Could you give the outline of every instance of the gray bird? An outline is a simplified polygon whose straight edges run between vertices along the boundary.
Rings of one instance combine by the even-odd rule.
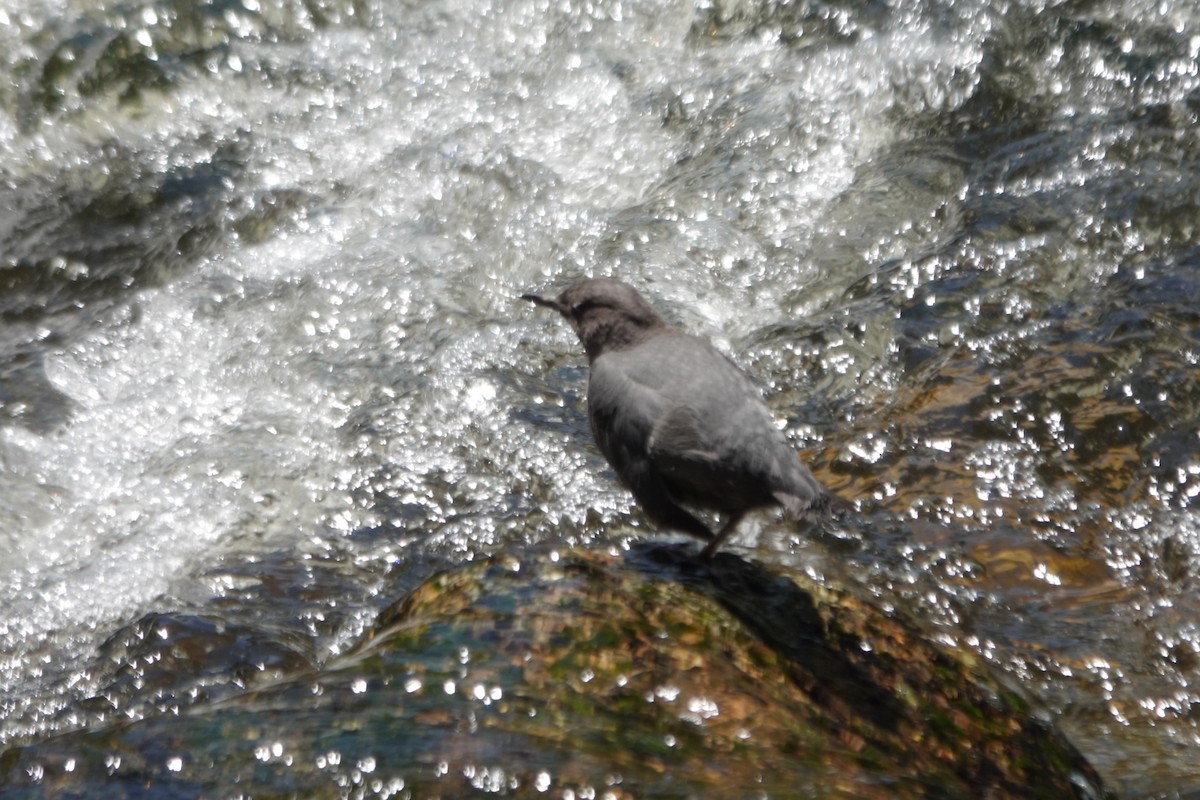
[[[757,388],[734,364],[705,340],[671,327],[635,289],[619,280],[581,278],[554,298],[525,293],[521,298],[557,311],[568,320],[585,349],[589,360],[588,401],[589,419],[596,444],[652,522],[708,541],[701,556],[710,558],[749,510],[780,504],[792,516],[844,507],[845,502],[830,494],[803,465],[774,421]],[[726,521],[716,535],[684,506],[715,510]]]

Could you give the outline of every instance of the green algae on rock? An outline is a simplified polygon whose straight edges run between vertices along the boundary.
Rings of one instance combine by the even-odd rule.
[[[318,669],[188,712],[57,737],[0,755],[0,787],[30,796],[140,797],[186,795],[459,797],[478,793],[628,797],[731,796],[882,798],[935,797],[1050,798],[1106,796],[1096,772],[1022,698],[990,677],[971,655],[936,647],[894,614],[886,614],[842,591],[722,554],[710,565],[697,564],[683,549],[643,546],[620,558],[590,552],[490,559],[437,574],[384,612],[360,647]]]

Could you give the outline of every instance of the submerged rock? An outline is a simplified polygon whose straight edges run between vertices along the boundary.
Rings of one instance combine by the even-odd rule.
[[[1106,796],[1096,772],[1020,696],[993,679],[971,654],[936,647],[903,620],[817,582],[774,572],[726,553],[702,566],[686,550],[646,546],[620,559],[587,552],[490,559],[436,575],[384,612],[358,649],[311,671],[187,712],[70,734],[0,754],[0,787],[25,796],[143,797],[240,795],[249,796],[459,797],[481,792],[519,795],[639,797],[717,796],[1083,798]]]

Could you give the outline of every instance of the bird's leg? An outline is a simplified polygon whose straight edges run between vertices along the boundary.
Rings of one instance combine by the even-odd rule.
[[[732,534],[745,514],[741,512],[735,512],[725,523],[715,537],[712,538],[701,553],[702,560],[710,560],[715,554],[717,550],[726,538]]]

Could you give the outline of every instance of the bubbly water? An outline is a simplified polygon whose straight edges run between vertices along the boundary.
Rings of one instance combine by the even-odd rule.
[[[589,274],[614,274],[638,286],[672,321],[711,337],[761,381],[771,405],[823,480],[862,505],[861,528],[844,542],[815,543],[775,523],[739,539],[748,556],[846,572],[892,602],[906,602],[1034,688],[1114,786],[1141,793],[1197,784],[1200,620],[1196,598],[1198,449],[1200,9],[1185,3],[870,2],[634,2],[578,0],[102,1],[0,3],[0,607],[0,742],[23,742],[94,721],[83,701],[107,690],[111,638],[145,615],[176,608],[225,612],[278,632],[316,662],[352,643],[383,603],[440,567],[548,541],[573,547],[618,544],[638,517],[591,445],[583,406],[584,360],[565,325],[515,298]],[[127,697],[117,715],[147,711]]]

